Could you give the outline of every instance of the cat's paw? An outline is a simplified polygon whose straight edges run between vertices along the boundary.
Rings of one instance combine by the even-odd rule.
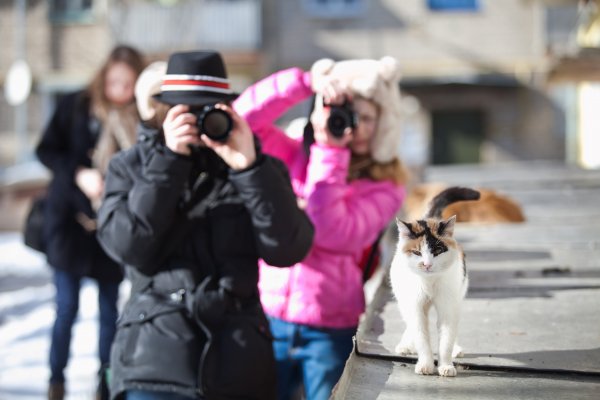
[[[440,376],[449,377],[453,377],[457,375],[457,373],[456,368],[452,365],[442,365],[438,367],[438,372]]]
[[[416,350],[413,348],[403,343],[399,343],[395,348],[395,353],[396,353],[400,355],[407,355],[416,354]]]
[[[432,360],[428,360],[424,361],[419,360],[416,365],[415,368],[415,372],[416,374],[425,375],[429,375],[434,374],[435,370],[435,366],[433,361]]]
[[[454,345],[452,353],[452,357],[456,358],[460,358],[464,357],[464,353],[462,347],[458,345]]]

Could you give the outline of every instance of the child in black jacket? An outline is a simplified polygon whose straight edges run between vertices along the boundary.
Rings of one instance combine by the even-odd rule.
[[[121,316],[111,356],[111,392],[113,398],[275,399],[275,371],[268,324],[260,305],[257,286],[259,257],[273,265],[290,266],[304,258],[311,246],[314,232],[311,222],[298,207],[285,166],[276,159],[261,153],[247,124],[228,104],[236,95],[230,90],[221,56],[213,51],[172,54],[157,100],[172,107],[167,111],[160,130],[128,151],[118,154],[110,163],[106,181],[105,197],[99,212],[98,238],[109,255],[127,266],[127,273],[132,282],[132,295]]]

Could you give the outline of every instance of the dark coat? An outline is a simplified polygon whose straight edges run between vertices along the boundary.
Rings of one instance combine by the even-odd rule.
[[[202,149],[191,157],[174,154],[158,140],[147,140],[116,156],[110,163],[106,183],[106,196],[99,212],[98,236],[104,248],[117,260],[127,265],[127,273],[132,282],[132,295],[121,316],[111,356],[111,391],[113,398],[132,388],[173,392],[204,399],[273,399],[275,395],[275,369],[268,323],[260,305],[257,286],[259,257],[272,265],[289,266],[303,259],[311,247],[314,229],[307,216],[298,208],[285,166],[277,159],[259,154],[254,166],[242,172],[232,172],[212,150]]]
[[[52,173],[52,179],[48,189],[44,223],[44,238],[48,263],[53,267],[81,276],[89,276],[99,280],[110,282],[120,282],[123,278],[122,268],[107,255],[100,246],[93,231],[87,231],[77,220],[78,214],[83,214],[92,220],[97,218],[89,200],[75,184],[75,170],[80,167],[91,167],[91,155],[99,135],[100,123],[90,115],[90,99],[84,92],[77,92],[66,96],[62,99],[48,124],[36,149],[36,153],[39,159]]]

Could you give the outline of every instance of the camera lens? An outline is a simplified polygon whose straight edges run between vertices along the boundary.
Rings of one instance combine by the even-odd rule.
[[[341,106],[331,106],[330,110],[330,114],[327,121],[327,126],[329,130],[334,137],[341,138],[344,134],[345,129],[349,127],[354,129],[355,125],[355,116],[350,104],[346,103]]]
[[[231,117],[225,111],[218,109],[212,109],[205,114],[203,120],[202,119],[201,131],[214,140],[218,140],[225,141],[229,135],[232,125]]]
[[[215,108],[214,105],[206,105],[200,112],[196,112],[197,120],[197,124],[201,133],[206,134],[210,139],[218,141],[225,142],[228,138],[231,130],[233,126],[233,122],[229,114],[223,110]]]

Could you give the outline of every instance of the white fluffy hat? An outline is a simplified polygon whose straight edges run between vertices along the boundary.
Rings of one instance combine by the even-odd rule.
[[[319,94],[321,88],[331,79],[337,80],[340,85],[354,94],[373,101],[379,105],[381,114],[376,135],[373,139],[372,150],[372,155],[375,160],[383,163],[388,162],[397,156],[400,137],[401,109],[399,83],[401,75],[399,65],[395,57],[385,56],[378,60],[372,59],[353,59],[336,62],[330,59],[322,59],[315,62],[311,68],[312,89]]]
[[[155,105],[152,96],[160,92],[162,82],[167,69],[167,63],[164,61],[156,61],[146,67],[139,76],[136,82],[134,91],[138,110],[141,119],[147,121],[153,118],[155,114]]]

